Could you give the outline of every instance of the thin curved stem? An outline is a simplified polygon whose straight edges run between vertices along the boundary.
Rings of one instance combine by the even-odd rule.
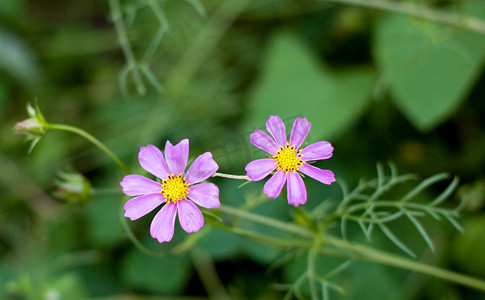
[[[127,174],[131,173],[130,172],[129,168],[110,150],[101,142],[93,136],[87,132],[79,128],[73,126],[62,124],[47,124],[46,127],[48,129],[54,129],[66,131],[70,132],[75,133],[83,137],[92,143],[100,149],[107,155]]]
[[[485,281],[473,277],[437,267],[429,265],[393,254],[378,250],[355,243],[349,243],[331,235],[326,234],[318,251],[323,254],[329,254],[352,258],[371,262],[417,272],[480,290],[485,292]],[[305,228],[283,222],[254,214],[250,212],[242,211],[226,206],[220,206],[219,210],[234,216],[283,230],[288,232],[295,233],[303,237],[315,239],[319,237],[315,233]],[[218,226],[224,229],[237,233],[243,232],[247,236],[251,236],[247,230],[236,228],[224,228],[224,226]],[[299,247],[308,247],[303,244]]]
[[[378,250],[358,244],[350,243],[340,239],[330,236],[326,236],[326,241],[340,249],[345,250],[357,259],[363,260],[417,272],[449,281],[480,290],[485,292],[485,281],[474,277],[433,266],[429,265],[393,254]]]
[[[230,174],[218,173],[217,172],[211,177],[220,177],[239,180],[244,180],[251,181],[251,180],[248,176],[242,175],[234,175]]]
[[[371,0],[320,0],[323,2],[332,2],[341,4],[345,4],[370,8],[398,13],[437,22],[455,27],[463,28],[483,34],[485,34],[485,22],[477,18],[469,16],[462,16],[458,14],[449,12],[420,5],[416,5],[405,2],[393,1]]]
[[[124,213],[123,204],[125,201],[122,201],[120,206],[119,213],[119,218],[125,232],[130,240],[135,246],[137,248],[142,252],[150,256],[157,257],[163,256],[167,253],[163,252],[156,252],[149,249],[142,244],[134,234],[129,225],[126,217],[124,217]],[[126,196],[125,199],[126,200]]]

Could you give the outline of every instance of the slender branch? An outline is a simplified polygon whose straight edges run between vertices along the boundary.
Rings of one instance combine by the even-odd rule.
[[[122,222],[123,229],[130,240],[135,246],[137,248],[142,252],[150,256],[157,257],[164,256],[166,253],[162,251],[160,252],[156,252],[149,249],[142,244],[135,235],[131,229],[126,217],[124,217],[124,213],[123,204],[125,201],[127,197],[125,197],[124,201],[122,201],[120,206],[119,213],[119,217],[121,224]]]
[[[249,212],[243,211],[227,206],[221,205],[218,210],[232,215],[238,217],[255,222],[266,225],[286,231],[298,234],[302,236],[307,237],[313,238],[316,236],[313,232],[301,227],[283,222],[273,219],[257,215]]]
[[[138,93],[144,95],[146,90],[142,80],[141,75],[139,71],[137,62],[132,49],[126,30],[119,2],[119,0],[109,0],[109,3],[112,15],[112,20],[114,24],[117,34],[119,43],[122,50],[126,59],[127,63],[124,75],[126,77],[130,71],[132,73],[133,77]],[[125,81],[126,78],[120,78],[120,84]]]
[[[242,175],[234,175],[230,174],[218,173],[217,172],[211,177],[220,177],[239,180],[244,180],[251,181],[251,180],[248,176]]]
[[[129,174],[130,172],[129,168],[110,150],[101,142],[93,136],[87,132],[79,128],[73,126],[62,124],[47,124],[45,129],[54,129],[66,131],[70,132],[75,133],[83,137],[92,143],[100,149],[114,161],[125,173]]]
[[[351,244],[345,241],[327,234],[324,237],[322,245],[319,249],[319,252],[326,255],[337,255],[343,257],[348,257],[349,255],[353,258],[403,269],[417,272],[480,290],[485,292],[485,281],[466,275],[429,265],[393,254],[378,250],[358,244]],[[226,206],[220,206],[219,210],[237,217],[273,227],[290,232],[298,234],[304,237],[317,238],[313,232],[304,228],[269,218],[260,216],[249,212],[242,211]],[[237,233],[245,232],[244,234],[249,235],[245,230],[237,228],[226,228],[219,226],[222,228]],[[299,247],[308,247],[303,244]]]
[[[477,32],[485,35],[485,22],[477,18],[469,16],[462,16],[458,14],[419,5],[414,5],[406,2],[375,0],[320,0],[324,2],[332,2],[340,4],[345,4],[370,8],[398,13],[424,19],[441,23],[456,27],[464,28],[468,30]]]
[[[338,248],[349,252],[358,259],[381,264],[396,267],[403,269],[417,272],[449,281],[480,290],[485,292],[485,281],[473,277],[437,267],[429,265],[410,259],[361,245],[347,242],[343,240],[327,235],[326,237],[326,241]]]
[[[230,297],[226,291],[220,279],[211,256],[204,249],[199,248],[189,251],[196,271],[209,296],[209,299],[217,299],[219,300],[230,299]]]
[[[191,44],[186,49],[179,60],[179,62],[167,76],[166,89],[170,94],[177,96],[184,92],[187,86],[196,74],[200,67],[206,60],[235,20],[244,11],[251,1],[249,0],[241,0],[237,1],[223,1],[200,29],[196,36],[191,40]]]

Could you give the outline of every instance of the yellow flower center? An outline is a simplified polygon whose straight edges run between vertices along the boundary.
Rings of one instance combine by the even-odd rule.
[[[189,186],[186,181],[181,175],[176,175],[172,174],[168,176],[168,178],[162,181],[162,190],[160,191],[164,196],[167,202],[172,202],[174,203],[180,200],[185,199],[187,194],[189,190]]]
[[[300,159],[302,155],[300,153],[300,149],[296,150],[294,145],[290,147],[288,143],[285,148],[280,147],[280,149],[276,155],[272,156],[272,158],[276,159],[277,165],[277,170],[283,170],[286,172],[293,171],[297,171],[298,167],[302,165],[304,161]]]

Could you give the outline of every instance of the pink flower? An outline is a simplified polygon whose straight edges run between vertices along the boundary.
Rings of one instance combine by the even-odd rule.
[[[152,145],[141,147],[138,158],[141,166],[147,171],[161,179],[160,183],[139,175],[126,175],[120,184],[125,194],[129,196],[137,196],[126,202],[124,206],[125,212],[124,216],[135,220],[145,215],[163,203],[166,203],[155,216],[151,224],[150,231],[152,237],[157,239],[161,243],[173,239],[175,220],[178,212],[181,227],[187,232],[197,232],[204,224],[203,214],[195,204],[207,208],[216,208],[220,206],[219,197],[219,189],[214,183],[200,183],[211,176],[218,170],[218,164],[213,160],[211,152],[207,152],[197,157],[185,173],[189,151],[189,139],[184,139],[178,144],[174,146],[167,140],[165,147],[165,158],[159,149]]]
[[[300,148],[304,140],[307,136],[310,130],[311,125],[306,118],[297,118],[294,122],[289,141],[287,139],[285,126],[280,117],[276,116],[270,116],[266,123],[266,128],[273,138],[269,137],[264,131],[258,130],[251,134],[250,139],[252,144],[270,154],[272,158],[257,159],[247,164],[245,168],[247,175],[252,181],[257,181],[261,180],[276,170],[269,180],[265,183],[263,191],[270,198],[275,198],[279,196],[285,183],[287,183],[287,194],[288,204],[296,206],[307,203],[307,191],[300,172],[321,182],[328,185],[336,181],[333,172],[329,170],[323,170],[308,164],[308,162],[318,160],[327,159],[332,156],[333,148],[329,142],[325,141],[316,142],[300,150]]]

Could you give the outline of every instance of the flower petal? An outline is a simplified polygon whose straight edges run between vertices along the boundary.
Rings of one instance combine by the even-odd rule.
[[[182,199],[184,200],[179,200],[176,204],[178,209],[179,215],[179,220],[182,228],[188,233],[193,232],[198,232],[203,225],[204,225],[204,221],[203,216],[199,209],[194,203],[189,200]]]
[[[214,160],[210,152],[206,152],[196,158],[189,168],[186,174],[186,180],[188,184],[193,184],[198,183],[205,180],[214,174],[218,170],[219,166]]]
[[[300,175],[296,172],[289,172],[287,176],[287,192],[288,204],[293,205],[296,207],[301,204],[305,204],[307,200],[307,193],[305,185]]]
[[[170,172],[166,165],[165,160],[161,151],[156,147],[152,145],[148,145],[145,147],[141,147],[138,157],[140,165],[147,171],[161,179],[166,179],[170,173]]]
[[[247,176],[253,181],[258,181],[264,178],[268,175],[274,170],[275,170],[277,166],[276,164],[276,160],[271,158],[265,158],[263,159],[259,159],[252,161],[246,165],[245,169],[247,173]]]
[[[220,206],[219,195],[219,189],[214,183],[202,183],[191,186],[187,195],[187,199],[188,198],[198,205],[207,208],[216,208]]]
[[[294,145],[296,149],[299,149],[302,144],[304,140],[307,136],[309,132],[311,127],[311,123],[306,120],[308,119],[304,118],[297,118],[294,123],[293,125],[291,134],[290,139],[290,146]]]
[[[302,159],[305,161],[318,160],[327,159],[331,157],[334,149],[330,143],[326,141],[321,141],[319,142],[313,143],[301,150]]]
[[[174,146],[167,140],[165,148],[165,156],[168,167],[172,174],[179,175],[177,174],[183,175],[185,170],[188,159],[189,149],[189,139],[185,139]]]
[[[154,193],[148,194],[143,196],[135,197],[127,201],[124,205],[125,212],[123,216],[130,218],[131,220],[135,220],[149,213],[158,206],[163,203],[164,199],[162,193]]]
[[[265,194],[266,194],[268,198],[277,198],[280,194],[283,187],[286,181],[286,172],[282,170],[278,170],[265,184],[263,190]]]
[[[314,178],[314,179],[323,183],[329,185],[333,182],[336,182],[335,177],[333,172],[329,170],[323,170],[321,169],[305,163],[301,166],[300,166],[298,170],[310,177]]]
[[[126,175],[120,183],[123,193],[129,196],[134,196],[143,195],[160,192],[162,188],[161,184],[157,182],[140,175],[136,175],[132,174],[133,175]]]
[[[250,140],[253,145],[259,148],[272,155],[276,155],[278,150],[279,150],[279,147],[272,138],[269,137],[264,131],[257,129],[256,128],[255,132],[250,135]]]
[[[169,202],[163,206],[161,210],[157,213],[152,221],[150,228],[150,233],[152,237],[157,239],[160,243],[169,241],[172,239],[174,232],[174,227],[176,216],[177,211],[177,207],[175,203]]]
[[[271,117],[267,120],[266,125],[268,131],[273,137],[278,144],[284,148],[285,146],[286,148],[286,142],[287,142],[285,125],[279,116],[269,116]]]

